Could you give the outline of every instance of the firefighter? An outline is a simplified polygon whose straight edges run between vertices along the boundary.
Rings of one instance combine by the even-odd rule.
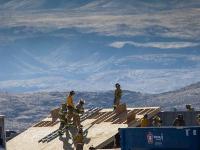
[[[71,119],[74,118],[74,105],[73,98],[75,94],[75,92],[74,91],[70,91],[70,92],[67,98],[66,102],[68,111],[67,116],[68,122],[71,122]]]
[[[76,150],[83,150],[84,143],[84,139],[82,126],[80,126],[80,127],[77,134],[74,138],[74,143]]]
[[[162,122],[162,121],[159,116],[155,115],[157,116],[153,117],[152,125],[155,127],[160,127]]]
[[[178,114],[177,118],[174,120],[173,125],[174,126],[185,126],[185,121],[182,114]]]
[[[59,115],[60,123],[59,130],[58,131],[60,136],[63,135],[62,131],[67,125],[68,123],[67,118],[66,114],[67,116],[67,111],[66,104],[62,104],[58,114]]]
[[[148,114],[145,114],[141,120],[141,127],[148,127],[149,125],[149,123]]]
[[[200,115],[199,113],[196,117],[197,124],[200,125]]]
[[[84,109],[83,104],[84,106],[85,101],[81,99],[80,101],[79,99],[79,101],[75,108],[74,115],[74,125],[78,128],[80,128],[81,124],[80,117],[80,115],[84,113]]]
[[[192,108],[191,104],[186,104],[185,106],[188,112],[189,111],[194,111],[194,108]]]
[[[84,109],[83,105],[85,104],[85,101],[82,99],[81,98],[76,106],[76,109],[79,114],[83,114],[84,113]]]
[[[120,85],[121,84],[117,83],[115,85],[116,88],[114,94],[114,103],[113,106],[115,110],[118,106],[119,106],[122,94],[122,89],[121,91]]]

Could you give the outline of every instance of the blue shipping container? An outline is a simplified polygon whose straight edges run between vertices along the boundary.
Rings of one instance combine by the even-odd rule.
[[[164,127],[154,128],[156,127],[141,128],[137,127],[139,128],[121,128],[120,131],[120,138],[121,146],[122,150],[200,150],[200,127]]]

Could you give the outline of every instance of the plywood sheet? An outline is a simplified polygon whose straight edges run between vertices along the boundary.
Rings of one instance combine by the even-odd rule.
[[[118,132],[118,128],[125,128],[129,126],[137,126],[140,124],[140,120],[146,112],[151,117],[158,113],[161,109],[158,107],[143,107],[141,108],[128,108],[127,113],[126,113],[118,115],[114,114],[112,109],[104,109],[100,111],[92,117],[83,121],[82,123],[84,131],[85,141],[84,149],[87,150],[92,145],[97,148],[102,148],[114,140],[114,135]],[[68,134],[62,138],[57,138],[48,143],[38,143],[38,139],[39,140],[54,131],[59,128],[59,123],[52,126],[40,127],[32,127],[28,129],[11,140],[7,144],[7,149],[10,150],[61,150],[66,149],[68,150],[73,149],[73,136],[75,133],[75,129],[70,129]],[[126,119],[127,118],[127,114],[132,113],[136,113],[133,116],[132,121],[130,117],[128,125]],[[50,121],[52,118],[46,118],[42,121]]]

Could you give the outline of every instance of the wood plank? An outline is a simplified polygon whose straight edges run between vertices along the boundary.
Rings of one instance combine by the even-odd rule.
[[[108,122],[112,122],[114,119],[115,117],[116,119],[117,115],[114,111],[113,114],[108,117],[103,121]]]
[[[121,122],[123,122],[127,120],[127,113],[125,112],[119,116],[118,117],[117,119],[112,122],[112,124],[121,124]]]
[[[106,114],[102,116],[92,123],[100,124],[99,123],[103,122],[106,118],[107,117],[111,115],[113,113],[111,112],[106,112],[108,113],[104,113]]]
[[[107,120],[111,117],[116,115],[116,114],[113,110],[111,113],[110,111],[108,115],[107,115],[103,118],[102,118],[101,122],[109,122]],[[100,123],[100,122],[99,121],[99,123]]]

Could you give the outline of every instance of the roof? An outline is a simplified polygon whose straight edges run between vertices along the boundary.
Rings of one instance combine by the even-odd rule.
[[[115,133],[118,133],[118,128],[125,128],[129,126],[137,126],[140,124],[140,120],[144,114],[148,114],[151,117],[155,115],[160,111],[160,107],[142,107],[138,108],[128,108],[126,112],[117,113],[111,109],[102,109],[96,112],[91,116],[85,118],[82,123],[84,131],[84,140],[85,142],[84,149],[88,149],[90,146],[94,146],[96,148],[102,148],[109,144],[109,143],[113,141]],[[11,140],[7,142],[7,150],[18,150],[20,147],[20,150],[54,150],[73,149],[73,135],[75,131],[74,128],[70,128],[69,131],[68,136],[63,136],[63,138],[56,138],[49,142],[37,142],[42,138],[49,134],[58,129],[59,125],[59,121],[52,122],[52,118],[48,117],[29,128]]]

